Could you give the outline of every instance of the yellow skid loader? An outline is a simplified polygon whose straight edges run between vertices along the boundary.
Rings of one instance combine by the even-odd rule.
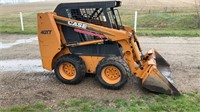
[[[146,54],[142,54],[142,49],[137,36],[132,28],[122,24],[118,10],[115,8],[121,6],[121,1],[102,1],[100,2],[90,2],[68,3],[62,3],[57,6],[54,12],[38,13],[38,37],[42,62],[44,68],[50,71],[54,70],[57,78],[62,82],[68,84],[75,84],[80,82],[83,80],[86,73],[90,73],[95,74],[97,79],[105,88],[114,89],[120,89],[126,83],[129,76],[131,75],[135,75],[142,86],[150,91],[172,95],[180,95],[179,91],[172,85],[171,75],[168,62],[154,49],[150,49]]]

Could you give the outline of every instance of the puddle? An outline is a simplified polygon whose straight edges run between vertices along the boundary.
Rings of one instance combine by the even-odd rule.
[[[0,60],[0,72],[16,71],[31,72],[43,72],[48,70],[43,69],[41,60],[39,59],[35,59],[33,60]]]
[[[17,40],[13,43],[4,43],[0,42],[0,49],[8,48],[12,47],[16,45],[27,43],[30,43],[36,40],[38,40],[38,38],[36,37],[31,37],[33,38],[25,39],[19,39]]]

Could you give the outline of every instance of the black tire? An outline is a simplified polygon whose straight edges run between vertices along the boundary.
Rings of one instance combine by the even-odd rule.
[[[54,68],[55,73],[57,78],[62,82],[66,84],[76,84],[81,82],[85,76],[85,65],[81,58],[80,58],[77,56],[69,54],[65,55],[64,55],[59,58],[56,62]],[[68,77],[72,77],[67,74],[71,74],[67,72],[69,71],[64,71],[67,70],[63,67],[67,65],[66,64],[71,66],[72,69],[73,67],[73,73],[72,73],[73,75],[72,74],[73,77],[69,79],[65,78],[66,76]],[[68,66],[68,69],[66,69],[70,71]],[[76,76],[73,76],[74,74]]]
[[[127,63],[120,57],[111,57],[107,58],[104,58],[98,65],[96,71],[96,77],[97,79],[105,88],[112,89],[116,90],[119,89],[124,86],[125,83],[127,82],[129,74],[130,74],[130,69]],[[119,75],[120,77],[120,79],[115,79],[119,81],[117,82],[112,84],[107,82],[103,77],[103,73],[101,73],[106,71],[103,70],[107,67],[113,67],[118,69],[117,71],[119,70],[121,74]],[[107,75],[104,75],[104,77],[106,76],[110,77]],[[108,73],[105,73],[106,74]]]

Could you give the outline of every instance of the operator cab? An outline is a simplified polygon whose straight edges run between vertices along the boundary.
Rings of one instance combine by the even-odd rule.
[[[59,16],[89,23],[118,30],[120,30],[121,26],[122,26],[121,21],[121,19],[118,20],[116,19],[121,17],[115,15],[118,14],[118,10],[114,9],[115,8],[121,6],[121,1],[102,1],[100,2],[89,2],[69,3],[62,3],[57,6],[54,12]],[[122,56],[122,52],[117,42],[104,42],[104,44],[94,44],[78,47],[69,47],[70,51],[74,54],[79,55],[100,56]],[[86,29],[84,28],[84,24],[75,22],[68,21],[68,25],[62,24],[59,23],[65,23],[66,21],[55,20],[58,25],[61,25],[61,29],[65,39],[68,44],[71,43],[75,44],[78,43],[82,42],[98,40],[103,39],[96,36],[90,35],[86,33],[80,33],[82,32],[86,32],[80,29]],[[75,26],[79,28],[74,28],[70,26]]]
[[[102,1],[100,2],[92,2],[66,3],[62,3],[57,6],[54,12],[56,12],[58,16],[60,16],[77,20],[102,26],[119,30],[122,25],[121,19],[119,13],[117,9],[114,8],[122,6],[121,5],[121,1]]]

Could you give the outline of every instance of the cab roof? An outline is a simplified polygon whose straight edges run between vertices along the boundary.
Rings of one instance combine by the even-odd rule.
[[[66,3],[62,3],[58,5],[54,11],[54,12],[58,12],[64,9],[72,9],[87,8],[109,8],[120,7],[121,5],[121,1],[116,0],[112,1],[111,0],[109,1],[102,1],[86,2],[82,2]]]

